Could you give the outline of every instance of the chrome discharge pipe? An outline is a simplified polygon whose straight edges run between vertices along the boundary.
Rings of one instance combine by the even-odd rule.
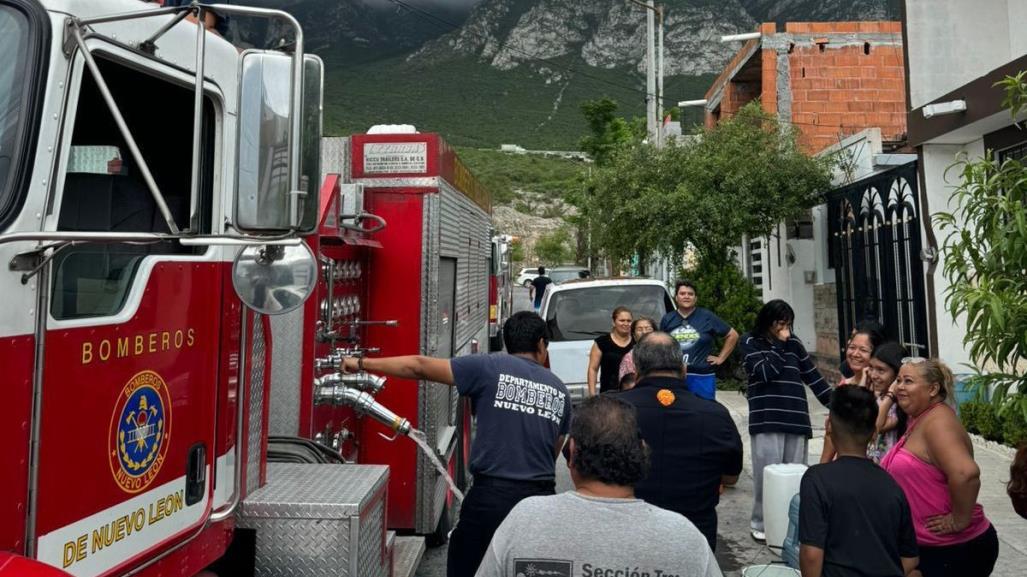
[[[316,390],[329,386],[340,385],[369,393],[374,396],[379,393],[384,389],[387,379],[384,377],[375,375],[365,372],[350,374],[345,374],[336,372],[321,377],[315,378],[315,386]]]
[[[392,411],[374,399],[371,394],[341,385],[326,384],[316,386],[314,399],[316,404],[329,404],[344,405],[352,407],[358,415],[366,415],[389,427],[395,434],[391,437],[383,435],[386,439],[394,439],[400,434],[409,435],[412,427],[408,420],[397,415]]]

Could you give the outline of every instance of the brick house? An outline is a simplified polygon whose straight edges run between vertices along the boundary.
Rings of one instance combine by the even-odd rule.
[[[815,153],[837,143],[842,138],[868,127],[879,127],[885,140],[903,140],[906,130],[906,105],[901,22],[831,22],[827,23],[786,23],[784,32],[777,32],[774,22],[760,25],[761,38],[750,40],[743,46],[706,93],[706,126],[711,127],[722,118],[730,117],[746,104],[758,98],[766,111],[794,124],[802,132],[802,143],[810,153]]]
[[[745,43],[706,93],[705,125],[712,128],[719,120],[728,118],[756,98],[765,110],[797,128],[802,146],[811,154],[830,152],[846,159],[834,176],[839,190],[827,194],[828,203],[814,208],[804,220],[780,224],[768,238],[742,238],[738,264],[768,300],[781,297],[796,309],[795,328],[826,374],[836,379],[841,346],[852,325],[863,317],[874,316],[897,327],[905,322],[893,317],[901,311],[890,305],[872,307],[863,307],[852,286],[864,272],[851,268],[860,264],[853,251],[866,249],[851,242],[862,234],[864,223],[847,227],[835,218],[841,206],[851,206],[845,195],[859,194],[853,187],[864,179],[888,173],[902,164],[906,175],[917,158],[911,154],[896,155],[906,139],[906,89],[901,22],[845,22],[787,23],[781,33],[773,22],[759,26],[760,37]],[[899,340],[916,340],[897,331],[892,336]]]

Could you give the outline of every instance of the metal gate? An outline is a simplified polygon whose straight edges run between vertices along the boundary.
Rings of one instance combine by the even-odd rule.
[[[887,337],[903,344],[912,356],[929,356],[923,265],[921,258],[921,223],[917,179],[917,165],[915,161],[835,190],[828,194],[832,247],[837,283],[839,343],[843,350],[853,327],[862,320],[875,319],[884,325]]]

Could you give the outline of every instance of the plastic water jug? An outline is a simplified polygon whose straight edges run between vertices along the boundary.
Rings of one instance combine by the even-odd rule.
[[[799,492],[801,478],[807,469],[807,465],[797,464],[776,464],[767,466],[763,469],[763,514],[767,546],[780,549],[787,534],[789,505],[793,496]]]

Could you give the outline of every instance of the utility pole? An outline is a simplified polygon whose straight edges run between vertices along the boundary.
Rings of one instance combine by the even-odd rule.
[[[663,37],[664,7],[655,5],[655,0],[628,0],[629,2],[647,9],[646,24],[646,120],[648,141],[659,147],[663,145],[662,126],[663,107],[662,103],[663,93]]]
[[[656,79],[655,52],[654,42],[655,36],[655,11],[654,0],[647,0],[645,5],[647,9],[646,18],[647,33],[646,42],[646,71],[647,75],[646,88],[647,116],[647,131],[650,143],[656,143],[658,138],[657,101],[656,96],[657,92]]]
[[[656,144],[658,148],[662,148],[664,144],[664,138],[663,129],[664,125],[663,100],[664,53],[664,47],[663,43],[664,35],[664,6],[660,5],[655,7],[658,23],[657,31],[658,35],[657,46],[657,77],[656,100],[656,115],[657,123],[656,130],[657,137]],[[651,0],[650,4],[654,4]]]

